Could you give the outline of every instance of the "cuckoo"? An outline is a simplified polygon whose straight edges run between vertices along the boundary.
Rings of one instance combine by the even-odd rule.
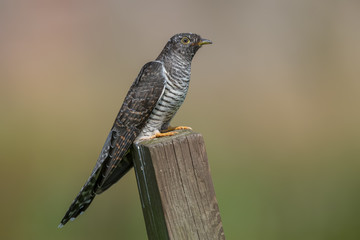
[[[73,220],[87,209],[96,195],[102,193],[115,183],[130,170],[133,166],[131,154],[131,148],[132,144],[143,140],[148,139],[176,134],[175,130],[189,128],[181,126],[174,128],[170,127],[170,122],[185,99],[189,86],[191,70],[191,63],[195,54],[203,45],[212,43],[211,41],[200,37],[199,35],[191,33],[180,33],[171,37],[158,57],[153,61],[146,63],[131,86],[126,96],[103,147],[93,170],[90,176],[72,203],[62,220],[59,227],[64,226],[69,220]]]

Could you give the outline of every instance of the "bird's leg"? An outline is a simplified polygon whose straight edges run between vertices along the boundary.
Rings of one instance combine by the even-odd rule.
[[[176,130],[192,130],[192,128],[190,127],[185,126],[181,126],[173,127],[169,126],[168,128],[162,131],[163,132],[165,133],[170,132]]]

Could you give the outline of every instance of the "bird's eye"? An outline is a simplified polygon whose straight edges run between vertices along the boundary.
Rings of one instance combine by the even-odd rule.
[[[181,43],[186,45],[190,43],[190,39],[188,37],[184,37],[181,39]]]

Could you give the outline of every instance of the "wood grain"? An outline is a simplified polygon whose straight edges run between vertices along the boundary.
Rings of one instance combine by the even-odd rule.
[[[134,165],[148,236],[149,240],[169,239],[173,240],[196,239],[225,239],[221,219],[210,172],[204,141],[201,134],[186,130],[179,133],[171,137],[160,138],[143,142],[135,146],[134,157]]]

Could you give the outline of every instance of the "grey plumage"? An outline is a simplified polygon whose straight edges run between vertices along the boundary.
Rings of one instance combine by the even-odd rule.
[[[198,34],[182,33],[173,36],[168,42],[156,60],[148,63],[144,65],[131,87],[117,116],[90,177],[82,188],[66,213],[59,226],[60,228],[69,221],[73,219],[86,210],[93,200],[96,195],[102,193],[116,182],[132,168],[132,161],[130,148],[133,143],[146,139],[168,128],[171,120],[185,99],[189,86],[191,67],[191,62],[196,52],[202,45],[211,43],[211,41],[201,38]]]

